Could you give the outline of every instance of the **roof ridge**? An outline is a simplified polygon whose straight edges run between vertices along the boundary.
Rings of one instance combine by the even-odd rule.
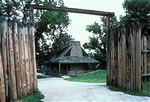
[[[59,52],[57,56],[54,56],[51,60],[52,63],[98,63],[100,62],[94,59],[89,56],[88,55],[81,46],[80,43],[81,42],[76,41],[76,42],[68,44],[68,45],[63,47],[63,49]]]

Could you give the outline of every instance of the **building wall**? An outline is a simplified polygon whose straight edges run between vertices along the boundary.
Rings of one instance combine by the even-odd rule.
[[[68,70],[68,75],[72,76],[77,75],[84,74],[85,72],[84,68],[84,64],[71,64],[70,66],[70,70]]]
[[[51,64],[49,67],[49,74],[51,75],[58,76],[59,74],[58,70],[59,72],[58,65],[59,64]]]
[[[81,75],[85,73],[91,72],[93,70],[86,70],[88,66],[88,64],[61,64],[61,75],[64,76],[62,75],[67,75],[72,76]],[[51,75],[58,76],[59,76],[59,64],[53,64],[48,66],[48,71],[47,69],[48,72],[47,73]]]
[[[73,64],[71,65],[70,66],[70,70],[73,71],[79,70],[83,70],[83,64]]]

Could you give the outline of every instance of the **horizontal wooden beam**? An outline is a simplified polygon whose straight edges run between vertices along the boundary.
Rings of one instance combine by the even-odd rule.
[[[48,6],[36,5],[32,5],[26,4],[25,8],[28,8],[29,9],[31,5],[34,9],[44,10],[57,11],[67,12],[76,13],[86,14],[95,15],[104,16],[108,16],[112,17],[115,16],[114,12],[106,12],[102,11],[92,10],[83,9],[75,8],[61,7],[54,7]]]
[[[145,53],[150,53],[150,50],[143,50],[140,52]]]
[[[150,73],[146,74],[142,74],[142,77],[146,77],[150,76]]]

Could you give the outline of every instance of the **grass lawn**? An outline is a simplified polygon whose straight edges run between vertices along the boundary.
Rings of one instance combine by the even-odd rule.
[[[147,93],[149,93],[149,97],[150,95],[150,81],[148,82],[142,82],[143,87],[143,91]]]
[[[106,83],[106,70],[100,70],[95,72],[94,72],[82,75],[74,77],[68,78],[63,79],[65,80],[78,82],[82,82],[95,83]]]
[[[44,102],[40,100],[44,98],[44,95],[40,93],[42,92],[38,91],[37,93],[32,93],[30,96],[24,97],[20,99],[15,101],[16,102]]]
[[[39,75],[37,75],[37,79],[39,79],[46,78],[46,77]]]
[[[42,92],[38,91],[37,93],[33,93],[30,95],[26,97],[22,97],[21,99],[18,99],[14,102],[44,102],[40,100],[44,98],[44,95],[40,93]],[[37,75],[37,79],[39,79],[46,78],[46,77],[39,75]]]
[[[101,70],[99,71],[98,71],[82,75],[74,77],[68,78],[63,79],[65,80],[78,82],[82,82],[95,83],[106,83],[106,77],[107,73],[106,75],[106,70]],[[118,88],[110,86],[107,87],[112,91],[119,91],[123,92],[127,94],[139,96],[149,96],[150,98],[150,82],[142,82],[143,88],[142,92],[132,91],[125,90]]]

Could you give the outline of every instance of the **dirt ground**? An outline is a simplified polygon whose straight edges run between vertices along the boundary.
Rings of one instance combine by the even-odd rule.
[[[64,80],[62,79],[64,78],[60,78],[49,76],[45,76],[49,78],[39,79],[38,80],[38,87],[41,92],[45,95],[45,98],[42,100],[45,102],[53,102],[57,101],[70,102],[70,101],[75,102],[111,102],[111,101],[118,102],[138,102],[150,102],[150,97],[138,96],[136,96],[125,94],[122,92],[110,91],[106,85],[105,83],[90,83],[76,82],[72,82]]]

